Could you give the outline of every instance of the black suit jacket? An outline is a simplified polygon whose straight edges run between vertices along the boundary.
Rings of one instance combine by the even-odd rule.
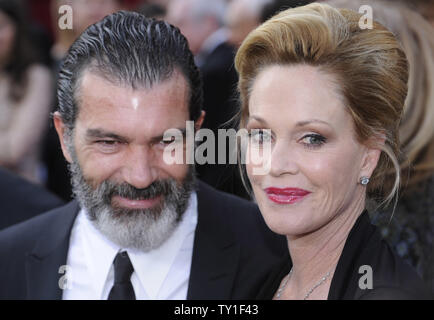
[[[380,300],[387,299],[396,300],[432,299],[431,294],[415,271],[395,254],[384,240],[376,227],[372,225],[367,210],[358,219],[350,232],[339,260],[332,280],[328,296],[328,300]],[[257,298],[263,300],[271,300],[279,287],[281,281],[289,272],[292,266],[291,261],[287,261],[276,267],[270,274]],[[372,289],[366,288],[368,272],[364,269],[360,270],[360,266],[370,266],[372,270]],[[359,284],[360,280],[362,284],[362,289]]]
[[[62,205],[64,203],[59,198],[42,188],[29,182],[26,180],[4,169],[0,168],[0,230],[26,220],[54,208]]]
[[[202,127],[212,130],[215,136],[218,137],[218,129],[236,129],[236,124],[233,122],[228,123],[239,111],[238,101],[236,95],[236,89],[238,78],[234,65],[235,48],[224,41],[206,55],[203,59],[203,64],[200,65],[200,70],[203,78],[204,108],[206,115]],[[229,147],[226,151],[226,164],[218,164],[218,145],[216,140],[215,154],[216,158],[216,164],[210,164],[196,165],[198,175],[201,180],[209,184],[222,191],[230,193],[248,199],[248,195],[243,185],[238,169],[238,164],[229,164]]]
[[[255,297],[272,267],[284,259],[288,259],[286,241],[283,237],[277,236],[268,230],[257,208],[254,204],[224,193],[219,192],[203,183],[198,184],[198,222],[196,230],[187,299],[247,299]],[[59,267],[66,264],[71,230],[79,209],[77,202],[73,201],[66,205],[23,223],[0,232],[0,299],[61,299],[62,293],[59,287],[60,274]]]

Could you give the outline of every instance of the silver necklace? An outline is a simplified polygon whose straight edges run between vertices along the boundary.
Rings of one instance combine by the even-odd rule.
[[[331,273],[331,271],[329,271],[325,276],[320,279],[306,294],[303,299],[303,300],[307,300],[307,299],[313,291],[327,280]],[[293,270],[293,268],[292,267],[284,282],[280,287],[277,292],[276,295],[276,300],[280,300],[280,297],[288,282]]]

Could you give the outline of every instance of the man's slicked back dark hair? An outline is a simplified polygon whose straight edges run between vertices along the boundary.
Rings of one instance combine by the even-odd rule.
[[[107,17],[86,29],[70,48],[60,71],[58,85],[58,110],[64,122],[69,129],[73,129],[78,112],[77,91],[79,87],[80,77],[85,69],[94,71],[113,83],[138,89],[144,87],[149,88],[156,84],[168,79],[176,69],[182,73],[189,85],[190,97],[189,105],[190,119],[196,121],[200,115],[203,101],[202,82],[199,70],[195,64],[193,55],[189,49],[187,39],[180,33],[179,29],[163,21],[154,20],[134,12],[120,11]]]

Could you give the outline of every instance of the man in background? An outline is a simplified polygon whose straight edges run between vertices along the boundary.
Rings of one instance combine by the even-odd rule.
[[[226,27],[228,31],[228,40],[234,47],[238,48],[247,35],[254,29],[262,23],[261,18],[262,11],[265,5],[271,2],[271,0],[230,0],[227,11],[224,19]]]
[[[51,209],[61,206],[64,203],[58,198],[41,187],[31,183],[28,181],[5,169],[0,168],[0,230],[29,219]]]
[[[195,60],[201,72],[203,80],[204,102],[204,109],[206,116],[202,127],[211,130],[217,138],[219,129],[225,129],[236,128],[236,124],[230,121],[239,111],[236,96],[237,75],[233,66],[234,62],[235,47],[229,43],[228,30],[223,26],[227,8],[226,1],[222,0],[174,0],[169,3],[166,20],[179,28],[186,37],[189,43],[189,47],[195,56]],[[229,163],[229,150],[226,150],[226,164],[210,163],[200,164],[196,166],[199,179],[220,190],[243,197],[248,198],[240,177],[237,166]],[[218,159],[219,151],[216,145],[215,154],[215,159]]]

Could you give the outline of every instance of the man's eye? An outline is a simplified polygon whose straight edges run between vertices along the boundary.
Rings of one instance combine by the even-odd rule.
[[[120,142],[115,140],[99,140],[95,142],[101,152],[106,153],[112,153],[118,150],[118,148],[120,144]]]
[[[178,139],[174,136],[170,137],[164,139],[160,141],[160,145],[161,144],[165,146],[169,145],[175,142],[177,143],[182,141],[183,140],[178,138]]]
[[[302,138],[302,142],[308,147],[319,147],[325,143],[326,142],[326,138],[321,135],[317,134],[308,134]]]
[[[115,145],[117,142],[118,141],[110,140],[100,140],[98,141],[95,142],[101,145],[110,146],[111,146]]]

